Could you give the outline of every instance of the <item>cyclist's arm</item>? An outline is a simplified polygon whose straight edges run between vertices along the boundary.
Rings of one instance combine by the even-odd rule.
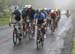
[[[37,26],[38,18],[37,14],[34,14],[34,18],[35,26],[35,30],[37,30]]]
[[[24,21],[23,20],[22,16],[20,16],[20,22]]]
[[[46,15],[42,13],[41,15],[44,20],[44,24],[48,23],[47,22],[47,17],[45,16]]]
[[[23,20],[22,16],[22,12],[20,11],[19,11],[20,21],[21,25]]]
[[[34,14],[34,20],[36,26],[37,24],[37,16],[38,15]]]
[[[14,14],[11,14],[9,21],[9,23],[12,23],[13,17],[14,19]]]
[[[11,22],[11,17],[10,15],[9,22],[10,24]]]

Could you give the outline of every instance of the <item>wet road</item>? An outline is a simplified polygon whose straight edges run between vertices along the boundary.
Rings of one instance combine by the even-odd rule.
[[[49,27],[47,29],[47,38],[46,38],[44,43],[44,47],[38,51],[36,48],[36,45],[34,40],[28,41],[29,40],[25,40],[22,42],[23,43],[14,47],[13,43],[12,40],[13,42],[12,38],[12,34],[13,28],[9,27],[5,29],[0,30],[0,54],[61,54],[62,50],[61,52],[62,48],[64,48],[65,40],[64,38],[68,35],[65,34],[67,34],[67,30],[68,32],[69,30],[72,26],[71,21],[71,17],[67,18],[66,16],[62,14],[61,18],[59,22],[59,25],[54,34],[55,35],[51,35]]]

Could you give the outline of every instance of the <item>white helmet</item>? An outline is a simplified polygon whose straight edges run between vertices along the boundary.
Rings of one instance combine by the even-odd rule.
[[[44,10],[47,10],[47,8],[44,8]]]
[[[28,5],[28,8],[31,8],[32,6],[33,5]]]
[[[51,13],[54,13],[54,10],[51,10]]]
[[[28,5],[25,5],[24,8],[28,8]]]

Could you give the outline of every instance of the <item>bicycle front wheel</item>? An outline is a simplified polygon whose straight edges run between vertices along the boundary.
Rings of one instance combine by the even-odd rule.
[[[17,44],[17,41],[18,37],[17,39],[18,34],[17,36],[17,31],[18,30],[14,29],[13,34],[13,41],[14,45]]]

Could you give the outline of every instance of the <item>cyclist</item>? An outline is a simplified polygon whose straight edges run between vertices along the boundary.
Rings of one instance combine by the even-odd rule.
[[[30,22],[33,23],[35,11],[32,7],[32,5],[28,5],[28,10],[26,12],[26,16],[29,16]]]
[[[45,29],[47,29],[48,23],[48,8],[45,8],[41,10],[43,14],[44,13],[45,14],[46,22]]]
[[[26,12],[26,18],[28,16],[29,17],[30,29],[30,30],[32,34],[33,37],[34,35],[34,24],[33,26],[34,19],[35,9],[32,8],[32,5],[28,5],[28,8]]]
[[[22,11],[22,17],[25,22],[26,20],[26,12],[28,8],[28,4],[27,6],[26,4]]]
[[[48,23],[50,26],[51,22],[51,9],[49,9],[48,12]]]
[[[69,10],[67,10],[66,13],[67,18],[71,15]]]
[[[15,9],[13,13],[12,14],[12,15],[10,19],[10,23],[16,23],[16,24],[20,23],[20,34],[22,37],[22,18],[20,10],[19,12],[19,7],[17,6],[15,6]],[[14,17],[14,22],[12,22],[12,18]]]
[[[56,14],[58,18],[58,22],[61,16],[61,13],[59,9],[55,9]]]
[[[56,17],[56,28],[58,25],[58,23],[61,17],[61,13],[59,9],[55,9]]]
[[[48,12],[47,8],[43,8],[39,10],[46,15],[45,16],[46,18],[48,16]]]
[[[23,29],[25,32],[25,28],[26,20],[26,13],[28,9],[28,5],[25,5],[22,11],[22,15],[23,21]]]
[[[46,16],[47,20],[47,25],[50,25],[48,24],[50,20],[49,21],[50,17],[48,16],[49,14],[49,10],[46,8],[44,8],[44,12]]]
[[[48,8],[44,8],[44,10],[46,14],[47,17],[48,15],[48,10],[49,12]]]
[[[46,18],[44,13],[39,10],[36,10],[36,13],[34,15],[35,24],[38,25],[38,24],[42,25],[43,23],[46,24]],[[46,38],[45,30],[43,31],[42,31],[44,35],[44,38]]]
[[[51,25],[52,23],[53,27],[51,27],[52,32],[54,32],[56,27],[55,28],[56,24],[55,26],[56,22],[56,14],[54,10],[51,10]],[[52,28],[53,28],[53,29],[52,30]]]

